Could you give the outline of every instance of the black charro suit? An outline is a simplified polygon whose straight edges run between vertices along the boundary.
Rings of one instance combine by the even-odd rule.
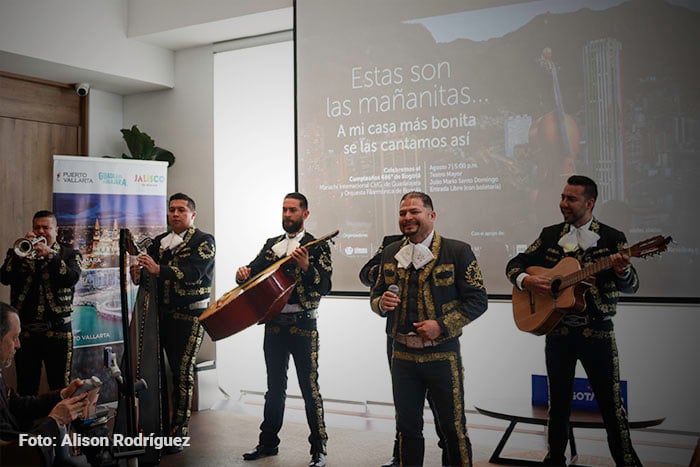
[[[290,261],[283,266],[288,274],[295,278],[298,282],[287,303],[293,304],[301,304],[304,310],[313,310],[318,308],[322,296],[330,292],[331,286],[332,263],[330,253],[330,249],[326,243],[322,242],[309,249],[309,259],[310,265],[308,270],[304,272],[298,267],[294,261]],[[267,239],[263,247],[254,260],[247,265],[251,270],[249,277],[253,277],[279,259],[271,248],[284,239],[285,234]],[[303,246],[316,239],[306,231],[298,244]]]
[[[421,320],[434,319],[440,323],[444,333],[437,340],[443,343],[461,336],[463,327],[480,316],[486,310],[487,298],[481,273],[471,248],[464,242],[443,237],[436,232],[430,249],[435,259],[419,270],[420,294],[428,300],[418,302],[417,318]],[[386,333],[394,338],[398,332],[408,332],[413,330],[411,323],[407,321],[406,296],[408,289],[408,269],[398,268],[394,256],[409,240],[392,243],[383,249],[381,267],[371,297],[372,310],[379,313],[378,303],[381,296],[391,283],[398,285],[401,295],[402,303],[396,311],[387,314]]]
[[[197,354],[201,346],[204,332],[203,327],[197,319],[208,306],[215,263],[215,241],[212,235],[191,226],[184,232],[183,242],[171,249],[163,249],[160,242],[168,233],[164,233],[156,237],[153,243],[148,249],[148,253],[160,266],[160,273],[158,277],[158,304],[160,312],[160,339],[173,375],[172,408],[172,420],[165,424],[167,430],[179,436],[187,436],[194,386],[194,371]]]
[[[163,308],[171,310],[185,308],[194,303],[209,299],[211,292],[211,285],[214,269],[215,243],[214,236],[192,226],[184,232],[183,242],[171,250],[165,250],[161,248],[161,241],[168,233],[158,235],[147,251],[160,266],[160,274],[158,278],[159,303]]]
[[[376,281],[380,267],[383,250],[392,243],[401,241],[404,237],[401,233],[398,235],[390,235],[383,237],[382,243],[374,255],[361,269],[359,275],[360,281],[371,289]],[[444,448],[444,443],[441,431],[439,425],[439,420],[435,411],[433,401],[428,395],[427,399],[434,417],[435,427],[439,440],[438,445],[442,448]],[[393,349],[393,338],[387,333],[387,353],[389,368],[391,368]],[[394,461],[398,462],[399,456],[399,438],[397,429],[396,436],[392,453],[392,457]],[[446,461],[446,453],[443,449],[443,465]]]
[[[509,262],[506,268],[506,274],[508,278],[514,285],[518,275],[522,273],[528,266],[539,266],[551,268],[566,256],[573,256],[584,266],[617,252],[627,243],[624,233],[599,222],[594,218],[591,223],[590,230],[598,234],[600,238],[596,246],[590,248],[584,252],[578,251],[573,255],[566,255],[557,241],[570,230],[568,224],[562,223],[544,228],[538,238],[525,252],[518,255]],[[586,296],[587,311],[591,318],[600,319],[615,316],[619,292],[632,293],[636,292],[639,286],[636,270],[631,265],[631,274],[624,279],[617,277],[613,270],[609,269],[598,274],[594,285]]]
[[[443,465],[472,465],[471,446],[466,430],[466,418],[464,412],[464,378],[459,338],[463,327],[483,314],[487,308],[487,296],[480,270],[470,246],[463,242],[442,237],[435,232],[430,247],[434,259],[418,270],[411,265],[407,268],[399,268],[394,255],[408,243],[408,239],[384,247],[379,273],[371,294],[372,311],[383,314],[378,305],[382,295],[392,283],[399,287],[400,305],[394,310],[387,313],[386,331],[394,340],[392,363],[392,382],[400,445],[400,462],[404,465],[422,465],[424,452],[422,409],[427,392],[432,402],[443,437]],[[412,348],[400,342],[401,335],[414,331],[413,322],[436,319],[443,331],[432,345],[421,348]]]
[[[287,383],[287,373],[290,355],[293,357],[299,384],[305,404],[306,417],[310,430],[309,442],[311,454],[326,454],[327,435],[324,418],[323,403],[318,384],[318,361],[319,337],[317,329],[316,312],[322,297],[330,291],[332,268],[330,249],[325,241],[309,248],[309,267],[305,273],[294,261],[288,261],[282,266],[287,274],[296,280],[296,285],[288,301],[288,305],[296,305],[300,312],[285,313],[265,324],[264,350],[267,373],[267,391],[265,396],[264,419],[260,427],[259,446],[268,451],[276,450],[280,442],[278,435],[283,423]],[[285,234],[267,240],[262,249],[253,261],[246,266],[251,269],[249,277],[253,277],[279,259],[271,247],[285,239]],[[299,244],[303,246],[314,240],[313,236],[305,232]]]
[[[52,253],[46,258],[19,257],[10,248],[0,271],[1,283],[11,286],[11,304],[17,309],[22,325],[22,331],[20,335],[22,346],[15,355],[15,360],[17,375],[17,390],[24,395],[36,395],[39,389],[42,361],[45,367],[48,385],[53,390],[61,389],[69,384],[72,360],[73,340],[71,318],[74,289],[81,275],[80,254],[76,250],[60,245],[56,242],[51,247]]]
[[[636,271],[631,265],[629,271],[624,277],[619,277],[611,268],[596,275],[595,282],[585,295],[586,310],[583,317],[564,318],[547,336],[545,351],[549,385],[550,401],[548,434],[549,450],[547,462],[558,465],[565,463],[565,451],[569,430],[568,420],[570,411],[576,363],[580,359],[587,374],[600,408],[605,423],[610,450],[617,465],[641,465],[631,443],[627,416],[623,407],[619,386],[619,361],[612,320],[615,315],[620,292],[635,293],[640,285]],[[568,254],[558,244],[560,238],[569,232],[569,224],[561,223],[544,228],[533,244],[524,252],[511,259],[506,268],[506,276],[515,286],[517,277],[531,266],[553,267],[566,256],[574,256],[583,267],[600,259],[616,253],[626,245],[626,239],[623,233],[593,218],[589,229],[601,236],[596,244],[585,251],[577,250]]]
[[[359,273],[359,279],[362,283],[364,285],[368,287],[372,287],[376,280],[381,262],[382,253],[385,247],[392,243],[402,240],[405,236],[398,234],[394,235],[390,235],[383,237],[381,245],[375,253],[375,254],[361,269]]]

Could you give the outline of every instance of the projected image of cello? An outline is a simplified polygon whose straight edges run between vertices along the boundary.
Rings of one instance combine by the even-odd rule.
[[[533,150],[536,162],[536,174],[537,181],[530,196],[534,203],[538,217],[550,211],[551,200],[556,199],[557,189],[565,179],[576,172],[576,158],[580,149],[580,131],[574,119],[565,112],[559,81],[557,66],[552,60],[553,51],[549,46],[543,49],[538,62],[551,76],[554,101],[554,109],[537,118],[531,125],[528,135],[528,141]]]

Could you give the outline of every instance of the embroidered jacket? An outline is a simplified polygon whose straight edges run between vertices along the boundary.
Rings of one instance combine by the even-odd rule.
[[[365,286],[372,287],[376,280],[378,274],[382,253],[385,247],[392,243],[403,239],[403,235],[391,235],[383,237],[382,244],[378,249],[375,254],[362,268],[359,274],[359,279]]]
[[[172,250],[163,249],[160,242],[168,233],[164,233],[156,237],[154,241],[148,249],[148,253],[160,266],[160,274],[158,278],[159,302],[165,309],[186,308],[190,304],[210,298],[215,259],[215,238],[211,235],[191,226],[186,232],[181,243]]]
[[[299,304],[306,310],[312,310],[319,307],[321,296],[330,293],[331,285],[332,265],[330,248],[326,242],[321,242],[309,248],[309,269],[304,273],[294,260],[288,261],[282,266],[287,274],[296,280],[296,285],[288,303],[293,304]],[[279,259],[271,247],[285,238],[285,234],[268,239],[254,260],[247,265],[251,270],[250,277],[252,277],[265,269]],[[310,234],[306,232],[300,242],[300,247],[316,239]]]
[[[462,328],[483,314],[487,308],[487,295],[481,272],[470,246],[463,242],[443,237],[436,232],[430,248],[434,259],[418,270],[418,289],[417,312],[419,320],[437,320],[442,329],[442,334],[437,338],[438,342],[445,341],[457,338],[462,334]],[[379,273],[371,293],[371,306],[373,311],[381,315],[379,304],[381,296],[390,284],[397,284],[401,301],[396,309],[388,313],[386,331],[389,336],[396,337],[399,327],[413,324],[408,322],[407,297],[409,286],[409,274],[406,268],[398,268],[395,255],[409,240],[405,239],[390,244],[383,249]]]
[[[565,222],[544,228],[533,244],[529,246],[525,252],[519,254],[508,262],[506,269],[506,277],[515,285],[518,276],[531,266],[539,266],[547,268],[552,268],[562,259],[567,256],[558,244],[559,239],[569,231],[569,226]],[[631,266],[629,275],[619,278],[612,268],[596,275],[595,284],[585,293],[586,310],[590,317],[598,320],[615,315],[620,292],[629,293],[635,293],[639,286],[637,271]],[[575,257],[583,267],[594,262],[599,259],[612,255],[626,246],[626,239],[623,233],[611,227],[601,223],[594,218],[589,229],[601,236],[596,245],[591,247],[584,252],[579,249],[569,255]]]
[[[71,314],[75,285],[81,276],[80,259],[79,251],[55,243],[52,247],[53,253],[52,257],[31,259],[27,257],[23,258],[19,257],[10,248],[0,271],[0,278],[2,283],[11,286],[11,304],[18,310],[22,324],[41,322],[62,324]]]

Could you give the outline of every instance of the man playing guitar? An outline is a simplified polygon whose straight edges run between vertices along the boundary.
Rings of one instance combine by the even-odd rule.
[[[567,257],[573,257],[582,265],[590,264],[605,257],[611,258],[612,266],[596,275],[584,296],[585,306],[582,313],[566,313],[546,336],[545,356],[549,383],[549,407],[548,440],[549,450],[544,462],[548,465],[566,465],[565,453],[569,430],[569,418],[576,364],[580,360],[586,372],[599,405],[607,432],[609,446],[616,465],[642,465],[631,444],[628,421],[619,389],[619,362],[612,321],[615,314],[619,292],[635,293],[639,285],[637,273],[630,263],[630,257],[619,252],[626,243],[625,234],[598,221],[592,213],[597,197],[597,187],[594,181],[585,176],[575,175],[569,177],[561,195],[560,208],[565,222],[544,228],[535,242],[509,262],[506,268],[506,276],[518,289],[541,295],[553,294],[552,276],[527,274],[526,269],[535,266],[551,268]]]

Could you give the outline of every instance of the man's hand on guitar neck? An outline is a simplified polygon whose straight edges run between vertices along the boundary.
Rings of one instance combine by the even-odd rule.
[[[615,272],[619,277],[623,278],[629,273],[630,263],[630,257],[621,253],[616,253],[612,255],[611,254],[610,259],[612,263],[612,266]]]
[[[552,293],[552,278],[545,275],[530,274],[522,273],[517,280],[521,289],[544,295]],[[630,256],[623,253],[618,252],[609,257],[613,269],[617,276],[623,279],[629,275],[630,271]],[[595,277],[592,276],[586,280],[591,284],[595,283]]]
[[[547,276],[541,275],[525,275],[523,278],[521,283],[523,288],[532,292],[545,295],[551,293],[551,278]]]

